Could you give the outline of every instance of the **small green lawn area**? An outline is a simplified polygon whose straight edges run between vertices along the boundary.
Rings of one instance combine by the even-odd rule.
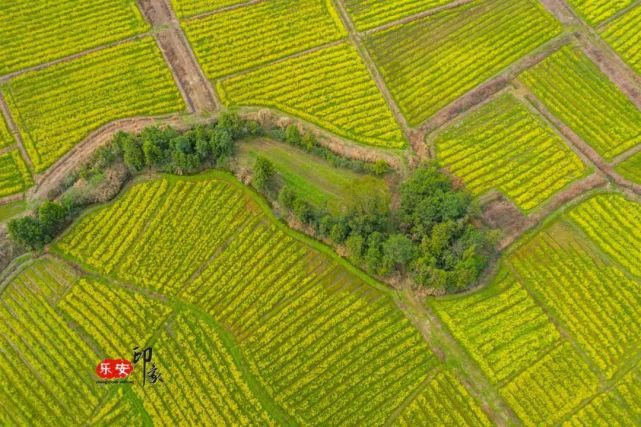
[[[0,223],[4,223],[13,217],[23,212],[28,209],[28,204],[23,200],[19,200],[17,201],[2,205],[0,205]]]
[[[280,179],[292,188],[299,196],[316,208],[326,208],[333,213],[343,212],[364,194],[378,193],[383,197],[390,199],[390,186],[385,179],[366,174],[362,174],[348,169],[334,167],[328,162],[301,149],[277,141],[265,139],[257,139],[239,143],[236,147],[237,151],[236,158],[239,166],[251,170],[257,156],[263,156],[272,162]]]

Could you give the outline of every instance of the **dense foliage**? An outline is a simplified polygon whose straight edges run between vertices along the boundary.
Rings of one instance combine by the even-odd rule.
[[[315,212],[286,186],[279,191],[279,201],[286,209],[290,209],[299,220],[312,226],[320,236],[345,246],[352,261],[362,266],[371,273],[384,277],[399,274],[403,276],[409,274],[418,285],[429,287],[437,291],[455,292],[466,288],[475,283],[488,264],[493,251],[493,235],[478,228],[473,224],[477,211],[468,193],[454,188],[448,177],[441,172],[436,164],[426,164],[416,169],[401,186],[401,202],[398,212],[391,211],[387,202],[375,196],[363,195],[346,215],[336,217],[324,212]]]
[[[29,249],[41,249],[55,237],[62,229],[69,218],[69,209],[57,203],[51,201],[47,201],[37,208],[34,214],[11,220],[8,224],[8,229],[10,237],[17,243]]]

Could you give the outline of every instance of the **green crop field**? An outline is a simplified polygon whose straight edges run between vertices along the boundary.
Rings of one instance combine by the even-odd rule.
[[[629,261],[624,254],[610,252],[603,242],[622,242],[620,247],[628,247],[633,254],[641,241],[638,234],[627,235],[624,226],[635,221],[621,221],[620,216],[639,216],[639,205],[617,194],[602,194],[593,197],[573,208],[527,239],[504,258],[502,271],[488,288],[471,295],[432,300],[429,304],[501,391],[506,400],[525,424],[549,424],[561,421],[578,424],[595,413],[604,420],[625,425],[638,418],[638,404],[620,405],[619,401],[634,402],[637,377],[641,324],[638,320],[641,309],[640,278],[629,274]],[[619,217],[619,223],[611,222],[613,217]],[[598,207],[607,207],[607,214]]]
[[[93,48],[121,40],[149,30],[134,0],[85,0],[78,2],[69,0],[57,1],[53,4],[46,0],[18,0],[14,1],[3,1],[0,6],[3,12],[0,16],[0,56],[0,75],[55,60]]]
[[[22,192],[29,188],[32,183],[31,175],[18,150],[15,149],[0,155],[0,197],[7,196]]]
[[[565,47],[538,65],[525,72],[520,78],[546,106],[554,114],[561,119],[599,153],[608,160],[641,142],[641,112],[585,55],[575,48]],[[601,108],[605,104],[608,108]],[[616,132],[609,131],[616,128]]]
[[[105,124],[118,119],[134,116],[152,116],[181,111],[185,108],[183,100],[161,55],[152,39],[147,38],[95,52],[74,60],[18,76],[0,87],[7,100],[11,111],[22,133],[26,149],[38,173],[42,172],[90,133]]]
[[[436,137],[435,142],[438,158],[453,174],[462,179],[468,189],[475,194],[482,194],[491,189],[496,189],[502,192],[524,210],[530,210],[540,205],[565,186],[584,175],[587,169],[580,159],[548,125],[512,96],[508,94],[502,96],[464,117],[461,122],[452,125]]]
[[[362,198],[362,194],[376,194],[385,200],[390,199],[390,188],[384,179],[332,166],[330,163],[300,149],[295,149],[285,144],[266,139],[244,142],[238,149],[237,158],[241,167],[251,169],[258,156],[264,157],[273,163],[278,174],[286,185],[290,186],[298,195],[316,208],[328,208],[331,212],[340,213],[353,206],[356,201]]]
[[[136,183],[114,202],[89,212],[56,244],[55,255],[23,262],[6,281],[0,298],[2,404],[17,404],[21,412],[0,411],[2,424],[23,422],[35,416],[45,416],[50,423],[94,421],[103,423],[115,416],[118,425],[148,416],[161,423],[198,422],[241,424],[294,422],[304,424],[383,422],[420,411],[427,419],[489,424],[488,418],[460,380],[434,356],[418,332],[395,305],[391,293],[318,246],[275,223],[263,203],[224,173],[209,174],[186,179],[170,177]],[[59,376],[71,366],[90,372],[102,357],[126,357],[127,348],[152,343],[165,379],[162,389],[98,387],[85,375]],[[121,265],[143,253],[159,267],[161,260],[192,258],[193,272],[151,284],[150,278],[160,276],[140,265],[135,277],[113,268],[112,258],[93,257],[118,246]],[[156,215],[120,215],[138,197],[147,200],[146,207]],[[179,197],[210,218],[208,231],[198,229],[199,220],[182,203],[175,211]],[[436,392],[441,406],[453,412],[449,416],[431,406]],[[158,232],[175,244],[164,246],[156,238]],[[35,344],[58,350],[55,354],[35,350]],[[190,256],[206,247],[208,256],[195,259]],[[42,385],[29,393],[29,380]],[[45,405],[50,392],[58,396]]]
[[[185,22],[183,27],[208,77],[213,79],[273,61],[307,49],[322,45],[345,37],[346,33],[334,9],[329,0],[273,0],[218,13]],[[240,28],[244,29],[242,33],[235,32]]]
[[[270,65],[263,68],[223,80],[217,87],[225,103],[229,105],[255,105],[272,107],[314,123],[339,135],[373,145],[397,148],[405,145],[402,133],[389,108],[357,53],[352,47],[346,44],[340,44]]]
[[[618,12],[633,4],[635,0],[569,0],[568,2],[590,25],[596,25],[609,18],[610,18]]]
[[[518,59],[560,33],[560,25],[534,0],[518,0],[507,2],[496,0],[486,0],[469,4],[371,35],[365,42],[400,108],[411,125],[417,125],[473,88],[494,76]]]
[[[641,76],[641,4],[636,6],[610,23],[601,31],[601,35],[620,56]]]
[[[367,30],[379,26],[419,13],[445,5],[452,2],[452,0],[345,0],[345,7],[358,30]]]
[[[641,3],[635,0],[0,0],[0,426],[479,426],[637,426],[641,420]],[[105,360],[134,368],[128,375],[102,371]],[[153,359],[137,362],[135,350],[152,348]]]
[[[641,153],[637,153],[616,166],[616,171],[626,178],[641,185]]]

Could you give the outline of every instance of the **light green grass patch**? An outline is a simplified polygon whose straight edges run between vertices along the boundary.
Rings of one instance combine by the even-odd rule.
[[[326,208],[335,214],[344,212],[365,195],[378,195],[384,200],[389,200],[390,196],[388,183],[384,179],[333,166],[326,161],[295,147],[271,140],[261,139],[243,142],[237,146],[238,154],[238,161],[245,167],[251,169],[257,156],[265,157],[273,163],[278,174],[286,185],[290,186],[299,196],[317,208]]]

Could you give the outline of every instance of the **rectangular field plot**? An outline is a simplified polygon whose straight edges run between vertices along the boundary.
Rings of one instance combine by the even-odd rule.
[[[609,194],[591,198],[569,212],[568,216],[611,258],[623,266],[631,273],[641,278],[641,230],[638,225],[641,224],[641,205],[616,194]]]
[[[51,1],[47,0],[11,0],[0,3],[0,29],[0,76],[8,73],[61,58],[136,35],[149,29],[137,7],[135,0],[84,0],[80,1],[66,0]]]
[[[406,427],[421,425],[422,426],[488,426],[493,425],[468,392],[454,376],[446,372],[439,372],[426,386],[424,390],[408,405],[400,415],[395,425]]]
[[[33,182],[31,175],[18,149],[14,149],[0,156],[0,197],[8,196],[26,191],[30,187]]]
[[[526,211],[532,210],[543,203],[564,187],[586,174],[587,169],[580,159],[550,127],[547,123],[508,93],[463,117],[460,122],[453,124],[438,135],[434,141],[439,161],[464,182],[467,188],[475,195],[480,195],[492,189],[497,189],[514,201],[517,206]]]
[[[3,116],[0,113],[0,149],[4,148],[11,145],[15,144],[14,138],[11,134]]]
[[[606,377],[610,378],[630,360],[636,356],[641,340],[641,302],[640,283],[629,279],[617,264],[607,263],[587,240],[563,222],[557,222],[551,228],[540,233],[510,257],[509,264],[548,309],[569,331]],[[600,195],[593,200],[600,200]]]
[[[637,183],[637,184],[641,184],[641,151],[617,165],[615,169],[617,172],[627,179]]]
[[[32,425],[36,419],[47,419],[47,425],[83,424],[106,391],[97,386],[91,375],[95,371],[97,356],[54,309],[55,302],[76,279],[72,271],[54,261],[38,260],[21,272],[10,281],[0,297],[0,397],[2,404],[12,405],[11,409],[0,410],[0,423],[4,425]]]
[[[172,7],[179,18],[187,18],[192,16],[214,11],[226,7],[249,2],[251,0],[171,0]]]
[[[507,385],[501,389],[501,393],[510,406],[525,425],[554,425],[583,401],[588,399],[596,392],[599,385],[598,379],[590,370],[570,344],[565,343],[559,346],[536,363],[532,365]]]
[[[539,64],[525,72],[519,77],[545,105],[548,110],[564,122],[587,143],[608,160],[641,142],[641,112],[578,48],[564,47]]]
[[[454,0],[344,0],[345,7],[358,30],[367,30],[387,23],[441,6],[451,3]]]
[[[411,125],[417,125],[473,88],[494,76],[511,64],[561,32],[560,24],[534,0],[485,0],[470,3],[420,20],[373,34],[365,40],[366,46],[371,53],[400,108]]]
[[[641,76],[641,3],[629,11],[607,25],[601,32],[601,37]]]
[[[318,125],[339,135],[362,143],[384,147],[399,148],[405,145],[404,137],[389,107],[355,49],[347,44],[341,44],[277,63],[221,81],[218,86],[221,97],[226,104],[232,106],[262,106],[271,107]]]
[[[205,72],[211,80],[285,57],[292,54],[346,37],[346,32],[330,0],[274,0],[261,2],[187,21],[182,24],[186,34]]]
[[[77,59],[18,76],[1,87],[14,118],[21,131],[26,148],[37,172],[41,172],[56,161],[90,133],[102,125],[118,119],[136,116],[154,116],[184,110],[185,105],[158,48],[152,38],[147,38],[92,53]]]
[[[568,0],[568,2],[577,13],[591,25],[596,25],[609,18],[630,5],[636,1],[634,0]]]
[[[145,409],[153,418],[155,422],[167,425],[246,425],[276,425],[268,415],[250,389],[228,346],[217,330],[190,313],[180,313],[162,332],[153,345],[155,363],[162,367],[163,383],[156,387],[142,387],[134,389],[143,402]]]
[[[502,272],[494,283],[482,291],[470,295],[432,300],[430,304],[449,328],[452,333],[465,347],[494,383],[501,383],[527,368],[548,352],[552,347],[560,342],[560,335],[551,321],[525,289],[506,272]]]

